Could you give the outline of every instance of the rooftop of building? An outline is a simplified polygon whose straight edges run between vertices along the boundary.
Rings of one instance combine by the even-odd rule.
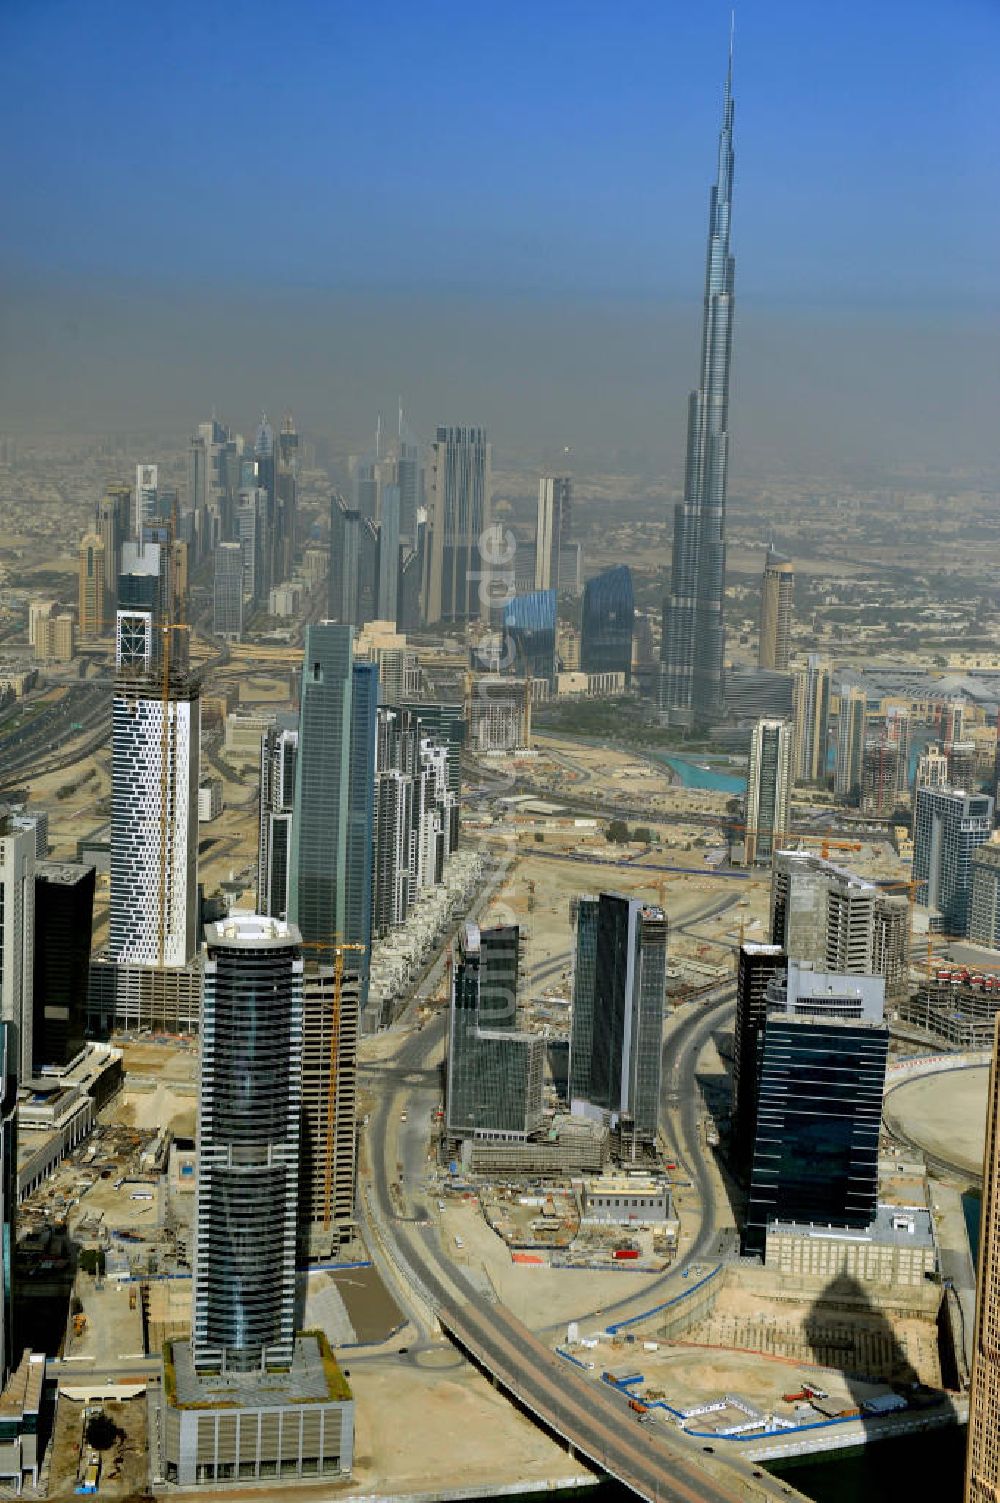
[[[200,1374],[195,1371],[190,1340],[181,1340],[164,1343],[164,1389],[167,1402],[174,1408],[222,1409],[249,1409],[298,1406],[304,1403],[347,1402],[354,1396],[326,1337],[321,1331],[309,1331],[296,1336],[291,1364],[286,1371],[263,1373],[259,1371]]]
[[[776,852],[775,861],[792,862],[802,869],[827,875],[858,891],[875,892],[875,887],[872,882],[845,868],[818,853],[792,847]]]
[[[88,873],[94,870],[93,865],[66,861],[41,860],[36,862],[35,869],[36,878],[42,878],[46,881],[59,885],[74,886],[85,879]]]
[[[875,1220],[866,1228],[848,1228],[816,1223],[804,1223],[774,1219],[768,1222],[768,1234],[801,1236],[822,1240],[852,1241],[861,1244],[927,1248],[934,1246],[931,1215],[927,1207],[886,1205],[880,1203],[877,1207]]]
[[[668,1187],[665,1179],[642,1174],[618,1173],[610,1172],[586,1181],[587,1195],[616,1195],[641,1194],[645,1195],[665,1193]]]
[[[225,919],[205,925],[205,940],[209,947],[229,946],[244,947],[287,947],[291,945],[302,945],[301,936],[297,927],[284,920],[247,911],[233,910]]]

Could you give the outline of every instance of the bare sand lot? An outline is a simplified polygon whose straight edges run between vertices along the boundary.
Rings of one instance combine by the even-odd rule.
[[[903,1136],[931,1155],[977,1178],[981,1176],[986,1128],[988,1067],[984,1066],[949,1071],[908,1081],[891,1092],[885,1100],[884,1115],[888,1127],[897,1126]]]

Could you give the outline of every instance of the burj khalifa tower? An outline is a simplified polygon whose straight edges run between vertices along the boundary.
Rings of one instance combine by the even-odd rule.
[[[663,722],[681,729],[705,727],[724,714],[724,675],[725,512],[728,456],[728,420],[735,263],[730,251],[731,198],[734,166],[732,76],[733,52],[731,38],[715,182],[711,192],[705,291],[700,383],[689,399],[684,501],[675,507],[670,593],[665,597],[658,697]]]

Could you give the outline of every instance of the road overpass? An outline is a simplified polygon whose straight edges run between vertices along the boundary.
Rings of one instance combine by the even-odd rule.
[[[429,1346],[434,1319],[454,1343],[528,1414],[601,1471],[607,1472],[639,1497],[669,1503],[763,1503],[801,1496],[787,1482],[770,1477],[731,1444],[706,1456],[706,1441],[638,1419],[626,1397],[561,1357],[519,1321],[507,1307],[484,1294],[482,1280],[474,1286],[461,1267],[443,1255],[439,1230],[428,1213],[425,1193],[418,1188],[426,1172],[427,1124],[441,1088],[433,1063],[440,1057],[446,1019],[439,1013],[421,1031],[402,1035],[395,1055],[369,1067],[382,1084],[368,1134],[369,1191],[360,1197],[368,1213],[373,1256],[407,1303],[419,1332],[416,1348]],[[702,1199],[702,1221],[685,1263],[711,1255],[718,1237],[711,1173],[696,1151],[702,1104],[694,1064],[707,1039],[733,1009],[731,981],[711,1001],[691,1011],[665,1047],[668,1116],[679,1155]],[[637,1316],[684,1286],[681,1265],[651,1279],[644,1293],[603,1307],[600,1320]]]

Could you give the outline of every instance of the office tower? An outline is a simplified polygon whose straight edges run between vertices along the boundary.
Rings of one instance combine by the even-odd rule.
[[[971,867],[971,886],[968,936],[973,942],[995,949],[1000,949],[1000,843],[988,841],[973,852]]]
[[[143,526],[149,522],[155,522],[157,517],[158,466],[154,464],[137,464],[136,471],[135,502],[132,523],[132,536],[137,540],[141,538]]]
[[[975,850],[990,840],[993,821],[993,800],[990,796],[971,794],[959,789],[920,787],[915,796],[913,878],[918,884],[916,901],[941,912],[946,932],[962,937],[967,933],[972,876],[972,861]]]
[[[484,1028],[514,1030],[517,1019],[517,1001],[520,949],[520,933],[518,925],[501,925],[480,931],[481,962],[479,1000],[479,1024]]]
[[[422,473],[420,461],[420,446],[415,435],[404,420],[402,405],[400,405],[398,427],[398,454],[395,467],[395,479],[400,491],[400,536],[412,545],[416,539],[417,515],[423,504],[422,487]]]
[[[33,1060],[33,985],[35,874],[35,836],[32,830],[14,828],[8,809],[0,809],[0,1020],[14,1027],[12,1041],[19,1053],[18,1077],[25,1080],[31,1076]]]
[[[864,689],[856,686],[841,686],[838,711],[834,791],[838,799],[849,801],[860,801],[866,722],[867,697]]]
[[[282,919],[288,915],[291,862],[291,846],[297,754],[299,735],[298,730],[286,726],[267,729],[261,740],[257,898],[257,909],[262,914]]]
[[[793,752],[793,728],[787,721],[762,719],[756,722],[751,737],[747,781],[745,860],[748,866],[769,863],[778,845],[784,842],[789,829]]]
[[[380,552],[380,528],[378,523],[365,516],[361,521],[359,535],[359,572],[357,584],[357,618],[354,624],[361,626],[378,617],[379,564]]]
[[[19,1046],[16,1026],[5,1020],[0,1022],[0,1240],[0,1363],[0,1386],[5,1386],[15,1359],[14,1294],[15,1221],[17,1202],[17,1175],[16,1120]]]
[[[197,943],[197,866],[198,844],[197,809],[200,736],[200,685],[185,673],[170,671],[165,681],[121,673],[114,686],[112,729],[112,823],[110,884],[109,951],[115,962],[180,967],[193,957]]]
[[[377,599],[374,618],[395,623],[397,618],[400,557],[400,519],[401,497],[399,485],[393,484],[383,487],[378,543],[378,578]]]
[[[330,620],[345,625],[359,625],[359,587],[361,571],[361,538],[362,516],[356,508],[349,507],[342,497],[335,495],[331,498],[330,519],[330,553],[328,583],[328,607]]]
[[[700,381],[689,399],[687,453],[683,502],[675,508],[670,590],[664,605],[661,657],[660,709],[669,723],[684,729],[720,718],[724,710],[724,668],[725,514],[728,455],[728,415],[735,263],[730,253],[731,203],[734,158],[733,150],[732,53],[730,49],[719,142],[716,184],[711,189]]]
[[[448,788],[457,803],[461,792],[461,755],[466,743],[468,728],[465,706],[462,702],[425,701],[406,698],[401,703],[402,709],[411,711],[419,717],[421,723],[437,744],[447,748],[447,774]]]
[[[490,964],[499,965],[502,980],[508,973],[509,957],[506,944],[492,952],[477,924],[465,923],[459,932],[453,969],[447,1062],[446,1129],[451,1138],[479,1137],[524,1139],[541,1128],[543,1120],[543,1084],[545,1044],[540,1035],[521,1033],[484,1016],[484,1000],[488,1000],[490,1013],[496,1012],[494,982]]]
[[[267,515],[268,499],[266,491],[260,487],[251,487],[238,493],[236,515],[236,536],[242,551],[243,569],[243,595],[252,608],[266,598],[271,583],[267,563],[268,542],[267,531]]]
[[[429,514],[422,609],[426,624],[457,624],[489,616],[494,585],[499,581],[500,567],[493,558],[483,556],[481,540],[491,527],[492,450],[483,428],[439,427],[431,451],[428,504]]]
[[[929,746],[918,758],[915,776],[915,788],[923,787],[938,788],[944,787],[948,782],[948,759],[938,745]]]
[[[555,589],[547,589],[524,595],[516,595],[505,605],[503,613],[503,662],[506,667],[522,676],[545,681],[550,686],[554,684],[556,665],[556,639],[557,597]]]
[[[631,570],[626,566],[617,566],[603,572],[587,582],[584,591],[581,626],[580,667],[586,673],[622,672],[628,685],[631,679],[632,639],[634,616],[634,600]]]
[[[123,484],[110,484],[96,509],[95,530],[100,536],[105,548],[105,576],[106,598],[104,612],[105,622],[111,622],[116,605],[116,592],[118,576],[121,571],[122,548],[130,533],[132,520],[133,504],[131,487]]]
[[[779,945],[744,943],[739,947],[737,967],[736,1006],[733,1053],[732,1146],[735,1163],[742,1178],[746,1179],[752,1159],[757,1107],[757,1072],[759,1047],[767,1015],[767,987],[773,976],[786,970],[786,955]]]
[[[413,823],[413,780],[397,769],[379,769],[375,777],[373,900],[372,928],[374,937],[383,938],[393,928],[405,922],[410,906],[411,864],[411,838]]]
[[[896,808],[900,758],[898,746],[891,743],[884,734],[868,735],[864,743],[862,773],[861,812],[871,818],[889,819]]]
[[[33,1074],[45,1066],[67,1066],[84,1047],[96,870],[93,866],[69,862],[42,861],[36,863],[34,889],[33,1023],[32,1037]]]
[[[796,746],[797,778],[805,782],[818,783],[825,781],[827,762],[828,724],[830,693],[830,667],[828,662],[817,655],[810,654],[805,667],[794,671],[793,698]]]
[[[768,1222],[773,1219],[840,1227],[868,1227],[876,1216],[878,1185],[878,1149],[889,1035],[882,1018],[883,983],[880,977],[846,977],[808,970],[789,960],[787,980],[777,974],[768,985],[768,1009],[759,1054],[755,1137],[744,1245],[746,1251],[758,1252],[764,1249]]]
[[[353,628],[326,622],[306,627],[292,840],[290,914],[308,946],[332,952],[334,944],[358,944],[370,949],[377,665],[353,662]],[[365,954],[358,963],[363,972],[363,998],[366,990],[367,958]]]
[[[651,1142],[655,1139],[661,1080],[661,1048],[666,986],[667,920],[663,909],[612,893],[579,899],[577,917],[577,950],[570,1049],[571,1100],[579,1100],[582,1110],[609,1114],[612,1127],[620,1127],[625,1140]]]
[[[771,550],[767,556],[763,573],[758,658],[758,668],[786,672],[789,664],[791,628],[794,603],[794,568],[791,562]]]
[[[996,1337],[1000,1316],[1000,1013],[994,1025],[993,1054],[989,1078],[978,1255],[976,1266],[976,1312],[970,1392],[964,1499],[966,1503],[994,1503],[1000,1493],[1000,1349]]]
[[[361,975],[362,1004],[366,1004],[372,933],[372,902],[374,839],[374,787],[376,756],[376,736],[379,680],[377,663],[355,661],[353,665],[349,745],[345,863],[345,915],[344,942],[362,946],[364,954],[356,962]]]
[[[214,598],[213,629],[215,635],[237,641],[241,640],[243,630],[244,576],[243,547],[238,542],[224,542],[217,546],[214,553],[214,571],[213,594]]]
[[[295,1252],[297,1223],[303,1032],[303,964],[298,930],[270,917],[235,913],[221,923],[206,925],[201,1037],[196,1234],[192,1343],[194,1366],[198,1372],[270,1370],[290,1367],[295,1335]]]
[[[78,622],[81,635],[101,635],[105,627],[106,584],[106,559],[104,543],[98,533],[92,532],[85,535],[80,543],[79,562]]]
[[[255,593],[258,600],[265,601],[272,586],[281,579],[280,569],[283,551],[278,521],[277,476],[278,454],[274,431],[266,417],[263,413],[255,436],[253,453],[256,469],[256,487],[259,493],[260,540],[259,553],[259,578]]]
[[[288,579],[292,574],[296,550],[299,453],[299,437],[291,411],[284,413],[278,437],[277,498],[276,525],[278,556],[275,579]]]
[[[553,590],[557,592],[561,589],[560,568],[562,550],[569,543],[572,517],[572,482],[569,476],[549,477],[540,478],[536,520],[534,589],[538,591]]]
[[[348,951],[318,970],[307,969],[304,985],[302,1084],[302,1202],[300,1217],[312,1256],[325,1256],[349,1238],[355,1224],[357,1061],[360,1015],[360,980],[355,952]]]
[[[49,853],[49,816],[47,810],[23,805],[11,805],[10,810],[10,829],[15,830],[25,830],[30,831],[34,844],[36,862],[44,860]]]

